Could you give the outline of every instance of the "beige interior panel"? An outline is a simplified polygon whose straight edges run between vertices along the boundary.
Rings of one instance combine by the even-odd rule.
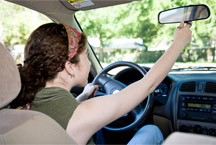
[[[173,133],[167,138],[163,144],[164,145],[215,145],[216,143],[216,138],[214,137],[203,135],[189,133],[175,132]]]

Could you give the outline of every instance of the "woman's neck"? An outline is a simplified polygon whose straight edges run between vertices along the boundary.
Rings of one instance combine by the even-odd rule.
[[[65,81],[63,81],[58,79],[54,79],[54,80],[47,81],[45,85],[45,88],[52,87],[58,87],[63,88],[69,91],[71,90],[72,86]]]
[[[69,91],[71,90],[71,89],[74,85],[73,80],[74,82],[73,77],[72,79],[65,70],[65,68],[63,71],[59,72],[58,73],[55,78],[46,82],[45,87],[45,88],[52,87],[60,87],[65,89]]]

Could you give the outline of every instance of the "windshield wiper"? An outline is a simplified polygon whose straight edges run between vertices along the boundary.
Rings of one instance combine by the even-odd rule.
[[[195,67],[197,66],[193,67],[195,66],[191,66],[186,68],[181,68],[171,69],[171,73],[173,71],[216,71],[216,67],[201,67],[203,66]]]

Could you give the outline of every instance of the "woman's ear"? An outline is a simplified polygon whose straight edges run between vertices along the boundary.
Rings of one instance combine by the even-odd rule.
[[[73,64],[69,61],[66,61],[65,65],[65,69],[68,74],[72,77],[76,76],[75,75],[75,64]]]

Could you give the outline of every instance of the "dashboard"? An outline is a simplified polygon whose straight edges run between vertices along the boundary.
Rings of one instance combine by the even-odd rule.
[[[173,80],[168,77],[166,77],[159,85],[154,91],[154,98],[156,105],[162,105],[166,104],[167,100],[169,96],[170,90],[172,87],[171,85]],[[130,68],[128,68],[123,70],[116,75],[115,75],[114,79],[115,79],[127,85],[127,86],[133,83],[138,80],[139,80],[143,77],[139,72],[134,69]],[[146,67],[145,70],[147,71],[150,69]]]
[[[193,133],[210,135],[212,136],[216,136],[216,72],[201,71],[197,72],[189,71],[191,72],[182,72],[173,72],[169,73],[166,77],[158,86],[153,92],[154,100],[154,105],[153,114],[161,117],[162,118],[166,118],[171,125],[171,128],[168,130],[176,131]],[[129,85],[143,77],[139,72],[131,68],[128,68],[121,71],[113,78],[127,85]],[[149,69],[150,68],[144,67],[148,72]],[[163,123],[160,123],[159,126],[163,126]],[[163,133],[163,127],[162,128]]]

